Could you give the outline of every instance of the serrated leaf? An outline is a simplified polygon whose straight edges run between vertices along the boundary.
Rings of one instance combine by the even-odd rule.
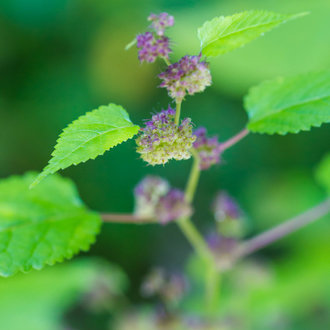
[[[29,185],[36,178],[36,174],[28,173],[23,176],[14,176],[0,181],[0,275],[9,276],[19,271],[25,272],[34,269],[40,269],[47,265],[52,265],[57,262],[70,258],[81,250],[86,251],[94,241],[101,224],[100,217],[95,213],[88,211],[81,201],[73,183],[69,180],[56,175],[48,178],[34,189],[29,189]]]
[[[295,18],[306,15],[308,13],[304,13],[292,15],[285,15],[266,11],[254,10],[244,12],[235,14],[231,16],[224,16],[216,17],[210,21],[205,22],[203,26],[198,29],[198,37],[201,43],[201,51],[204,56],[217,56],[228,52],[240,47],[262,35],[268,31],[282,23]]]
[[[323,123],[330,122],[330,71],[322,71],[324,72],[311,73],[285,78],[278,78],[274,80],[267,81],[255,87],[251,88],[245,99],[245,108],[249,116],[248,129],[253,132],[272,134],[277,133],[277,134],[296,133],[303,130],[308,130],[313,126],[318,127]]]
[[[329,195],[330,195],[330,153],[327,153],[321,161],[316,170],[316,178],[320,185],[322,185],[326,190]]]
[[[72,165],[76,165],[82,162],[95,158],[111,148],[133,137],[138,132],[139,127],[131,122],[127,112],[120,106],[113,104],[106,106],[102,106],[97,109],[87,113],[71,123],[68,127],[64,129],[58,140],[51,158],[48,164],[33,183],[31,187],[35,186],[39,182],[48,175],[56,172],[61,169],[64,169]]]

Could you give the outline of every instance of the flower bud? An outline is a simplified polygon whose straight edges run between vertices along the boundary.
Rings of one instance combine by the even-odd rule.
[[[191,215],[192,211],[190,204],[185,201],[184,193],[177,189],[171,189],[166,195],[161,197],[155,209],[157,218],[163,225],[173,220],[177,219],[181,217],[187,217]]]
[[[237,202],[225,191],[220,191],[217,195],[213,204],[213,209],[215,218],[218,223],[218,229],[221,233],[223,235],[227,237],[238,237],[242,236],[244,227],[243,218],[243,214]]]
[[[155,176],[146,176],[136,187],[134,191],[135,197],[135,215],[139,218],[156,219],[159,223],[164,224],[181,217],[190,216],[192,212],[192,209],[189,203],[185,201],[184,194],[183,192],[177,189],[171,189],[169,184],[167,181]]]
[[[163,36],[164,34],[165,29],[174,25],[174,17],[169,15],[169,14],[164,12],[158,15],[154,14],[150,14],[149,18],[147,19],[153,23],[149,26],[160,36]]]
[[[169,66],[166,71],[158,75],[158,76],[162,81],[159,87],[163,87],[167,88],[169,95],[178,102],[181,102],[184,98],[186,94],[192,95],[198,92],[202,92],[206,87],[211,85],[211,75],[209,69],[209,64],[204,61],[200,62],[201,55],[197,56],[185,56],[179,60],[180,61]]]
[[[206,243],[207,241],[208,246],[214,255],[215,257],[216,263],[222,271],[223,270],[228,269],[232,267],[234,260],[235,262],[235,257],[234,253],[238,243],[237,239],[229,237],[222,236],[215,232],[211,232],[206,238]]]
[[[194,135],[196,136],[196,140],[193,145],[194,149],[197,151],[200,161],[200,169],[205,170],[212,166],[212,165],[216,164],[220,162],[220,155],[221,153],[220,144],[217,137],[213,137],[209,138],[206,135],[207,131],[204,127],[200,127],[194,131]]]
[[[155,176],[147,176],[137,185],[134,191],[135,197],[135,209],[134,213],[139,217],[144,218],[154,218],[155,214],[155,207],[159,201],[160,197],[166,195],[170,188],[169,183],[165,180],[159,177]]]
[[[181,160],[184,159],[189,159],[191,156],[190,150],[196,138],[192,133],[191,119],[187,118],[182,121],[180,126],[175,125],[174,121],[175,115],[175,111],[169,107],[168,110],[164,110],[152,116],[152,120],[147,122],[145,128],[141,129],[142,133],[136,140],[137,146],[137,152],[141,154],[141,158],[151,165],[164,164],[171,159]]]

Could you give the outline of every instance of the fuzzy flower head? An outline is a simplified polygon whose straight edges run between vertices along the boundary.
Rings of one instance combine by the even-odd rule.
[[[134,212],[137,217],[154,219],[163,224],[167,223],[178,218],[191,215],[192,211],[190,204],[186,202],[182,191],[171,187],[167,181],[159,177],[153,176],[147,176],[137,185],[134,191],[135,199],[135,210]]]
[[[238,241],[234,238],[222,236],[215,232],[211,232],[206,238],[206,243],[207,241],[208,246],[214,255],[216,263],[221,270],[230,269],[235,261],[233,257],[235,249],[237,248]]]
[[[190,150],[196,138],[196,136],[192,134],[192,128],[191,119],[189,118],[184,119],[178,127],[174,122],[175,116],[175,110],[169,107],[168,110],[164,110],[152,116],[152,120],[146,122],[146,126],[142,130],[142,134],[136,139],[137,147],[137,152],[141,154],[142,159],[152,165],[165,164],[168,160],[173,159],[180,160],[185,159],[189,159],[191,156]]]
[[[169,15],[169,14],[164,12],[158,15],[154,14],[150,14],[149,18],[148,16],[148,21],[150,21],[153,23],[149,26],[154,30],[155,30],[156,34],[160,36],[163,36],[166,28],[174,25],[174,17]]]
[[[169,183],[165,180],[159,177],[155,176],[147,176],[136,186],[134,190],[135,200],[135,209],[134,213],[139,217],[144,218],[153,218],[155,214],[155,208],[160,198],[168,193],[170,187]]]
[[[212,165],[216,164],[220,162],[220,157],[221,151],[217,136],[209,138],[206,135],[207,131],[204,127],[200,127],[194,131],[194,135],[197,137],[193,145],[194,148],[197,152],[199,156],[200,162],[200,169],[205,170],[212,166]]]
[[[204,91],[206,87],[211,85],[211,76],[208,63],[204,61],[201,61],[201,55],[197,56],[185,56],[179,60],[179,62],[173,64],[168,67],[166,71],[162,73],[158,76],[162,81],[159,87],[163,87],[167,89],[170,96],[178,102],[181,102],[184,98],[186,94],[192,95],[198,92]]]
[[[214,202],[213,207],[214,211],[215,219],[220,222],[225,220],[228,219],[232,220],[239,219],[242,215],[242,214],[237,202],[225,191],[220,191],[217,195]]]
[[[175,189],[171,189],[167,194],[159,199],[159,203],[157,204],[155,209],[157,217],[161,223],[166,224],[172,220],[177,219],[181,217],[187,217],[191,215],[192,211],[191,207],[185,200],[184,194],[181,190]]]
[[[141,292],[144,297],[160,296],[164,300],[166,304],[174,305],[177,304],[186,292],[188,288],[188,283],[186,278],[182,274],[177,272],[173,273],[168,272],[161,268],[154,268],[148,275],[144,280],[141,287]]]
[[[139,50],[138,53],[138,57],[141,62],[145,61],[150,63],[155,62],[156,58],[160,57],[168,59],[169,57],[169,53],[171,53],[171,49],[169,47],[169,39],[164,36],[155,37],[151,32],[146,32],[137,36],[137,46]]]
[[[213,210],[215,219],[217,222],[218,231],[223,235],[227,237],[241,237],[244,232],[244,226],[245,226],[243,213],[236,200],[232,197],[225,191],[220,191],[217,195],[213,203]]]

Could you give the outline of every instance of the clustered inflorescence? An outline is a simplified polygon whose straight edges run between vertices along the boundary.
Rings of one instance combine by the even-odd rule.
[[[170,273],[161,268],[155,268],[148,275],[145,279],[142,285],[141,289],[142,295],[146,297],[159,296],[168,304],[176,304],[182,297],[185,292],[188,288],[188,283],[186,278],[180,273]]]
[[[193,134],[193,126],[190,118],[185,118],[180,123],[180,104],[187,94],[191,95],[204,91],[206,87],[211,85],[212,81],[208,63],[202,59],[202,55],[182,57],[179,61],[173,64],[169,64],[169,55],[171,51],[169,47],[169,39],[165,35],[165,29],[174,25],[174,18],[165,12],[158,15],[152,14],[147,18],[151,23],[149,31],[137,36],[138,57],[140,61],[153,62],[159,57],[164,59],[168,66],[166,70],[157,76],[162,80],[160,87],[166,88],[171,98],[177,102],[177,109],[169,108],[153,115],[151,119],[145,123],[145,127],[140,130],[140,135],[136,140],[138,152],[143,160],[152,165],[165,164],[171,159],[180,160],[189,159],[195,150],[194,154],[199,160],[200,169],[206,169],[220,161],[220,145],[216,137],[207,138],[205,128],[197,129]],[[135,188],[136,203],[135,212],[138,217],[155,218],[163,224],[177,218],[190,215],[192,211],[191,206],[187,203],[183,192],[177,189],[172,189],[166,181],[155,177],[147,177]]]
[[[135,189],[135,214],[137,217],[155,219],[164,224],[181,217],[190,216],[192,212],[190,204],[185,201],[184,194],[182,191],[171,187],[167,181],[161,178],[153,176],[148,176],[139,183]]]
[[[204,127],[200,127],[194,131],[194,135],[197,137],[193,145],[194,149],[197,151],[200,162],[200,169],[205,170],[215,164],[219,163],[220,161],[221,150],[220,145],[216,136],[209,138],[206,135],[207,131]]]
[[[174,25],[174,17],[170,15],[167,13],[163,12],[158,15],[154,14],[153,13],[149,15],[148,20],[149,21],[153,22],[152,23],[150,27],[154,30],[156,31],[157,35],[162,36],[163,36],[166,28]]]
[[[245,224],[243,220],[244,218],[243,213],[236,200],[225,191],[220,191],[217,195],[214,201],[213,206],[214,217],[217,222],[217,230],[220,234],[229,238],[237,238],[241,237],[244,232],[244,228]]]
[[[174,25],[174,17],[169,15],[166,13],[162,13],[158,15],[152,14],[147,19],[152,22],[150,27],[154,32],[147,32],[138,35],[136,39],[137,43],[138,50],[138,57],[141,62],[145,61],[151,63],[155,61],[159,57],[168,60],[171,52],[169,45],[169,38],[163,35],[166,28]]]
[[[233,220],[238,219],[241,217],[242,213],[237,203],[228,193],[224,191],[220,191],[216,197],[213,206],[215,219],[220,222],[225,220],[228,219]]]
[[[208,63],[204,61],[201,61],[201,55],[197,56],[185,56],[179,60],[179,62],[173,64],[168,67],[166,71],[158,75],[158,76],[162,81],[159,87],[163,87],[167,89],[170,96],[178,102],[181,102],[184,98],[186,94],[192,95],[198,92],[202,92],[206,87],[211,85],[211,76]]]
[[[185,159],[189,159],[191,155],[190,151],[196,138],[196,136],[192,134],[192,128],[191,119],[189,118],[184,119],[178,127],[174,122],[175,116],[175,110],[170,107],[166,110],[164,110],[152,116],[152,120],[146,122],[145,128],[141,129],[142,133],[136,140],[138,147],[137,152],[141,154],[141,158],[152,165],[161,164],[165,164],[168,160],[173,159],[180,160]]]

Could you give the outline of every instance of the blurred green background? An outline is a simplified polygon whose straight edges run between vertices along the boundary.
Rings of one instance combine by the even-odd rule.
[[[207,19],[250,9],[263,9],[286,13],[309,11],[310,15],[283,25],[244,47],[210,61],[214,84],[202,94],[187,98],[183,106],[183,115],[190,116],[197,125],[205,125],[211,134],[217,134],[222,141],[244,128],[247,118],[242,106],[242,97],[252,85],[273,77],[330,68],[330,0],[142,0],[138,1],[108,0],[1,0],[0,7],[0,178],[33,170],[40,171],[48,161],[57,137],[62,128],[80,115],[101,105],[112,102],[123,105],[129,113],[133,122],[140,124],[154,112],[166,107],[170,101],[165,90],[157,88],[159,81],[156,75],[165,67],[162,62],[140,65],[136,50],[125,51],[124,46],[147,27],[146,17],[152,12],[166,11],[175,16],[176,24],[170,31],[174,53],[172,61],[186,54],[198,54],[197,28]],[[211,202],[218,189],[226,189],[239,200],[249,219],[249,235],[269,227],[314,205],[325,196],[313,179],[313,170],[322,157],[329,149],[330,133],[329,124],[298,135],[276,136],[251,135],[234,148],[225,153],[222,163],[202,175],[196,200],[195,221],[204,233],[212,226]],[[133,207],[132,189],[145,174],[157,174],[168,178],[173,185],[183,188],[191,161],[171,162],[165,167],[149,167],[139,159],[133,140],[94,160],[62,172],[76,182],[82,198],[91,209],[107,212],[130,212]],[[174,224],[165,227],[106,224],[89,254],[102,257],[121,266],[128,275],[131,285],[128,294],[133,301],[140,301],[139,286],[141,279],[152,266],[159,265],[174,269],[181,269],[190,251],[190,247]],[[313,287],[319,273],[327,286],[330,278],[329,221],[321,221],[260,252],[259,257],[283,266],[277,281],[286,294],[290,296],[290,285],[284,281],[293,276],[303,275],[306,268],[315,267],[320,270],[313,276],[305,276],[298,291]],[[309,298],[307,294],[293,296],[296,319],[287,329],[310,329],[302,320],[309,319],[313,328],[324,329],[329,320],[330,296],[317,299],[315,309],[319,319],[313,314],[305,316],[301,300]],[[262,297],[266,303],[273,295]]]

